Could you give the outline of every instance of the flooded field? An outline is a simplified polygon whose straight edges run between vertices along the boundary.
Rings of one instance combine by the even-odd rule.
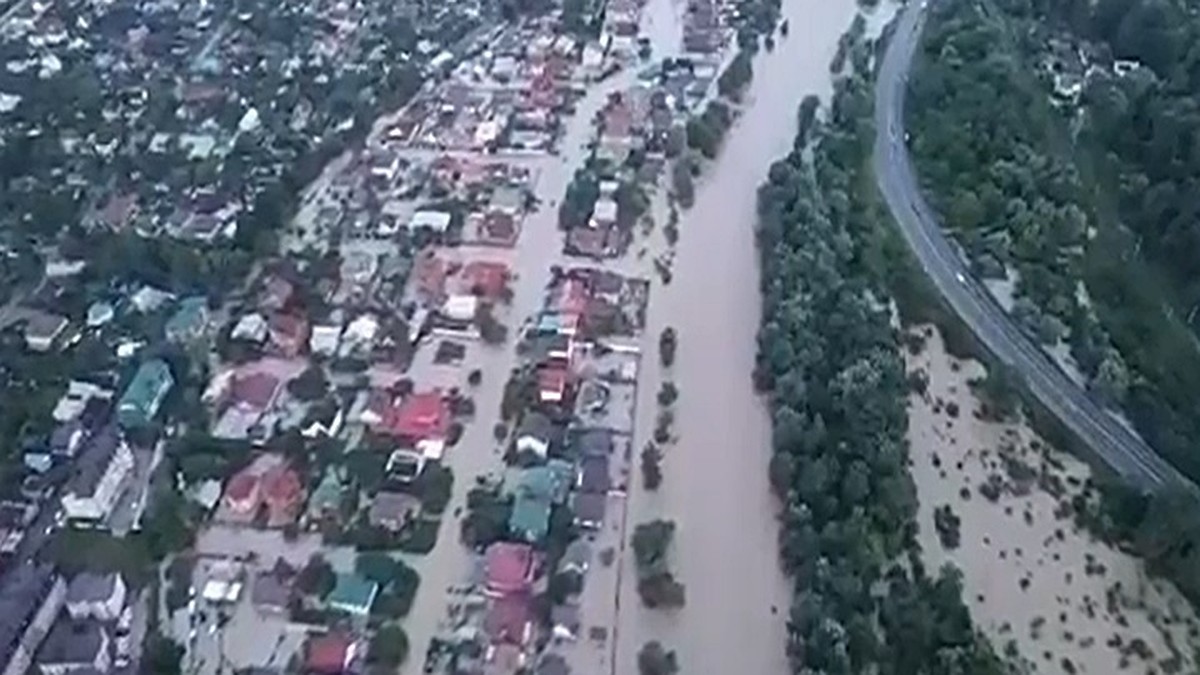
[[[979,403],[968,382],[984,373],[978,363],[958,360],[946,353],[940,336],[929,328],[924,350],[908,357],[908,369],[925,371],[930,382],[925,395],[913,394],[910,403],[911,471],[919,493],[919,540],[927,564],[932,570],[951,562],[963,572],[963,597],[978,628],[991,639],[998,653],[1018,658],[1041,673],[1193,672],[1197,616],[1174,586],[1149,576],[1142,561],[1095,538],[1075,525],[1066,506],[1081,490],[1091,470],[1076,458],[1050,448],[1023,423],[1001,424],[977,418]],[[960,520],[958,547],[944,548],[934,525],[934,510],[948,506]]]

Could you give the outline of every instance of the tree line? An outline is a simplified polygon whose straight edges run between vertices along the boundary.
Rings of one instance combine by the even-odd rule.
[[[865,171],[874,134],[870,81],[858,71],[838,79],[826,122],[814,121],[815,103],[807,102],[800,117],[808,121],[789,156],[773,165],[759,195],[759,244],[761,252],[763,314],[755,381],[770,397],[773,421],[773,455],[769,470],[772,488],[784,503],[780,535],[782,563],[796,584],[788,618],[789,653],[795,673],[1002,673],[1000,662],[973,628],[961,597],[961,579],[952,567],[929,575],[921,564],[915,541],[916,493],[907,469],[907,384],[898,330],[890,323],[888,281],[885,223]]]

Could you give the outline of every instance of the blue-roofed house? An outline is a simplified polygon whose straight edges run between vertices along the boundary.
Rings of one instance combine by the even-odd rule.
[[[118,419],[123,427],[132,428],[144,426],[153,420],[174,384],[174,378],[167,363],[161,359],[152,359],[142,363],[119,400],[117,411]]]

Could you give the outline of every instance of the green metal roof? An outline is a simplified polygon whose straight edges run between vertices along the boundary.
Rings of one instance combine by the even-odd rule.
[[[379,585],[373,581],[368,580],[355,574],[337,574],[334,588],[326,599],[327,604],[331,607],[353,614],[363,615],[368,614],[379,591]]]

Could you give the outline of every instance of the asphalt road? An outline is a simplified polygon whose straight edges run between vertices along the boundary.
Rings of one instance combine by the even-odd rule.
[[[910,0],[899,14],[877,74],[875,97],[876,138],[873,161],[877,183],[893,216],[919,262],[945,300],[989,350],[1023,380],[1035,397],[1117,474],[1143,489],[1152,490],[1188,481],[1161,458],[1139,436],[1093,400],[1086,390],[1074,382],[1018,327],[984,287],[972,278],[966,264],[941,229],[936,216],[923,197],[905,141],[903,107],[908,75],[923,24],[926,1]]]

